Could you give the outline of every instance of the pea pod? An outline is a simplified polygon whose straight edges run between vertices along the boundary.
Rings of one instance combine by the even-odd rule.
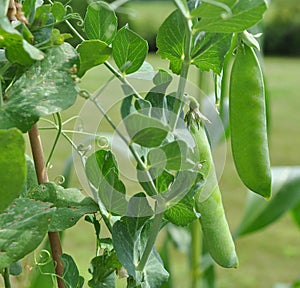
[[[271,173],[268,146],[266,117],[265,96],[263,77],[258,60],[252,48],[242,44],[237,50],[231,73],[229,103],[230,128],[231,132],[231,144],[234,162],[239,176],[245,185],[251,190],[267,198],[271,197]]]
[[[238,267],[238,259],[236,254],[235,247],[226,218],[222,202],[222,199],[217,180],[209,143],[204,128],[200,122],[195,123],[191,122],[189,126],[199,152],[200,163],[202,163],[202,167],[200,171],[202,172],[205,182],[195,194],[196,209],[201,215],[200,220],[204,241],[208,251],[214,260],[220,265],[227,268]],[[191,119],[194,119],[198,117],[192,116]],[[195,111],[190,111],[190,113],[194,113]],[[204,193],[206,197],[203,196]]]

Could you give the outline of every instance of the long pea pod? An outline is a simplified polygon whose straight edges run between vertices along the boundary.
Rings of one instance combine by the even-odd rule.
[[[200,114],[196,105],[192,102],[191,108],[186,117],[190,131],[194,138],[196,146],[199,152],[198,156],[202,166],[200,170],[203,175],[204,183],[195,194],[196,210],[201,214],[200,221],[205,245],[212,258],[221,266],[228,268],[236,268],[238,265],[238,259],[236,254],[234,242],[226,219],[225,212],[223,207],[221,194],[219,188],[212,157],[209,142],[204,128],[201,122],[203,122],[196,116]]]
[[[231,144],[234,162],[239,176],[245,185],[251,190],[268,199],[271,195],[271,174],[268,145],[267,134],[266,112],[264,84],[262,72],[257,58],[252,48],[245,45],[240,45],[237,50],[231,73],[229,103],[230,126],[231,134]]]

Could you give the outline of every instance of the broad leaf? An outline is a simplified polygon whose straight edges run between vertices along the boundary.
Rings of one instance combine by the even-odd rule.
[[[129,78],[131,78],[143,80],[152,80],[155,74],[153,67],[151,64],[145,61],[139,69],[135,72],[127,76]]]
[[[64,6],[61,2],[54,2],[52,6],[52,13],[56,21],[58,22],[62,21],[67,12],[65,7]]]
[[[84,283],[84,279],[83,277],[79,275],[79,272],[77,267],[76,264],[71,256],[66,254],[62,254],[61,257],[62,260],[64,264],[63,280],[66,287],[67,288],[82,288]]]
[[[231,45],[231,41],[232,35],[230,34],[223,34],[211,33],[199,32],[194,37],[194,46],[192,50],[192,64],[193,64],[203,71],[207,71],[212,70],[215,74],[220,74],[222,69],[225,56],[229,49]]]
[[[133,142],[145,147],[155,147],[159,146],[168,134],[169,129],[168,126],[163,125],[159,120],[152,118],[146,116],[138,113],[134,113],[127,116],[124,120],[125,125],[132,142]]]
[[[123,183],[119,178],[118,166],[114,156],[111,151],[102,150],[98,150],[87,159],[86,166],[86,174],[93,188],[94,196],[95,201],[99,204],[103,204],[108,211],[118,214],[123,215],[127,210],[127,202],[125,198],[125,187]]]
[[[102,41],[108,44],[111,44],[117,32],[117,18],[114,12],[108,4],[103,1],[97,1],[99,2],[94,2],[89,5],[86,14],[84,21],[84,28],[87,35],[89,39],[97,39]]]
[[[74,226],[81,217],[86,214],[95,213],[98,211],[98,205],[90,198],[85,196],[81,193],[79,189],[73,188],[64,189],[64,188],[55,184],[50,182],[42,184],[31,191],[28,196],[29,197],[36,200],[53,203],[53,206],[57,208],[54,214],[51,222],[49,227],[49,231],[53,232],[58,231],[62,231]]]
[[[112,44],[112,54],[116,64],[122,73],[126,74],[130,74],[135,72],[139,70],[143,63],[147,55],[148,49],[148,43],[142,38],[137,34],[129,29],[125,26],[119,30]]]
[[[72,69],[74,64],[76,64],[77,56],[73,48],[68,43],[62,45],[48,50],[46,57],[43,61],[37,62],[28,69],[12,86],[7,92],[7,99],[4,106],[0,107],[0,128],[5,129],[12,127],[17,127],[23,132],[27,131],[38,121],[39,117],[52,114],[68,108],[75,102],[77,94],[74,81],[72,77]]]
[[[179,10],[176,10],[166,19],[160,27],[158,32],[157,39],[157,45],[158,49],[157,53],[164,59],[168,59],[170,62],[170,69],[176,74],[180,74],[183,59],[184,55],[185,32],[185,20]]]
[[[1,149],[0,156],[0,211],[1,212],[16,198],[20,195],[21,192],[26,179],[26,172],[25,149],[25,145],[22,133],[16,129],[11,129],[7,130],[0,130],[0,145]]]
[[[243,1],[229,0],[219,0],[217,1],[203,1],[199,7],[192,11],[192,16],[196,17],[201,19],[194,25],[194,29],[197,30],[209,32],[226,33],[240,32],[249,28],[253,26],[262,19],[263,15],[267,8],[266,0]]]
[[[272,196],[271,200],[267,201],[260,196],[253,193],[249,193],[248,199],[243,219],[235,233],[236,237],[251,233],[265,227],[273,222],[296,205],[300,200],[300,167],[277,167],[272,169],[272,175],[273,179],[272,188]]]
[[[152,168],[163,170],[163,169],[181,171],[179,170],[184,170],[195,167],[195,164],[189,156],[188,148],[185,142],[181,140],[177,140],[167,144],[154,149],[150,150],[147,156],[149,164]]]
[[[165,211],[164,213],[164,217],[168,220],[174,224],[178,226],[186,226],[188,225],[198,218],[198,216],[194,209],[194,202],[193,198],[187,197],[185,197],[179,202]]]
[[[36,201],[28,199],[16,199],[8,208],[5,213],[0,214],[0,269],[6,267],[22,258],[29,253],[36,249],[43,239],[48,230],[48,226],[50,222],[55,209],[51,209],[49,203],[36,202]]]
[[[12,26],[9,22],[6,16],[2,16],[0,19],[0,48],[6,47],[5,51],[7,59],[12,63],[16,63],[24,65],[29,65],[35,60],[41,60],[44,58],[44,54],[39,50],[25,41],[20,33],[15,29]]]
[[[118,258],[129,274],[134,278],[136,286],[140,285],[143,287],[159,288],[168,278],[168,273],[164,268],[159,256],[154,247],[145,266],[142,271],[137,271],[136,268],[143,253],[149,236],[151,224],[146,219],[148,218],[134,218],[124,217],[113,225],[113,242]]]
[[[111,50],[106,43],[99,40],[86,40],[81,43],[76,49],[79,54],[80,62],[78,76],[81,77],[85,74],[85,72],[94,67],[98,65],[102,64],[110,57],[111,51]]]
[[[115,279],[114,274],[116,270],[121,269],[122,266],[119,261],[115,252],[115,251],[112,252],[106,251],[100,256],[98,256],[92,259],[90,265],[89,271],[92,275],[93,277],[88,283],[89,287],[96,288],[103,288],[107,287],[111,288],[115,287]]]

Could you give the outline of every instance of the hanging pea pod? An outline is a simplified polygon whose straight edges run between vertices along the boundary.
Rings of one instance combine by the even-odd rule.
[[[235,247],[229,227],[226,218],[222,202],[221,192],[220,192],[214,166],[209,143],[201,119],[200,120],[201,115],[198,109],[198,104],[192,101],[190,105],[190,110],[187,114],[186,119],[192,135],[193,135],[198,153],[199,160],[202,165],[200,170],[203,175],[204,183],[195,194],[196,210],[201,214],[200,219],[205,245],[213,259],[220,265],[227,268],[236,268],[238,265],[238,259],[236,254]]]
[[[237,50],[231,73],[230,84],[229,109],[231,137],[231,144],[234,162],[238,173],[244,184],[251,190],[267,198],[271,197],[271,173],[268,146],[267,133],[266,115],[265,94],[263,77],[259,63],[253,49],[245,45],[240,45]]]

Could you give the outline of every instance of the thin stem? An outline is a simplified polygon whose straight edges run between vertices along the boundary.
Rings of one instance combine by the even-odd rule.
[[[190,253],[191,261],[191,271],[192,273],[191,288],[200,288],[201,282],[201,277],[200,279],[201,273],[200,268],[202,249],[202,238],[201,229],[199,221],[194,221],[191,225],[191,255]]]
[[[36,123],[29,132],[29,136],[31,147],[33,157],[37,176],[39,185],[46,182],[49,182],[48,176],[45,164],[44,155],[41,141],[39,133],[37,124]],[[55,262],[55,268],[56,274],[60,277],[57,277],[58,288],[65,288],[64,282],[61,277],[63,276],[64,268],[63,262],[60,257],[62,254],[62,250],[59,233],[57,232],[48,232],[48,235],[51,249],[53,258]]]
[[[149,258],[151,252],[155,243],[157,236],[160,230],[163,216],[163,213],[158,213],[160,214],[156,214],[153,220],[153,223],[147,243],[144,251],[140,261],[136,269],[141,272],[144,268]]]
[[[2,86],[2,80],[0,76],[0,107],[2,107],[4,103],[3,101]]]
[[[55,139],[51,150],[48,158],[46,163],[46,167],[48,167],[49,164],[54,152],[57,145],[57,144],[62,132],[62,122],[61,118],[60,113],[56,113],[57,121],[58,121],[58,125],[55,125],[58,127],[57,132],[56,138]]]
[[[181,70],[179,82],[178,87],[176,94],[176,98],[178,102],[176,100],[174,107],[174,112],[176,115],[176,117],[171,119],[171,121],[170,125],[173,131],[175,129],[178,121],[180,117],[181,112],[183,108],[184,104],[183,100],[184,100],[185,87],[186,87],[187,80],[189,69],[191,63],[191,59],[190,52],[191,54],[192,36],[192,24],[191,20],[187,19],[186,18],[185,38],[184,57]]]
[[[5,288],[11,288],[10,277],[9,273],[9,269],[7,266],[5,269],[4,267],[2,274],[4,281]]]

